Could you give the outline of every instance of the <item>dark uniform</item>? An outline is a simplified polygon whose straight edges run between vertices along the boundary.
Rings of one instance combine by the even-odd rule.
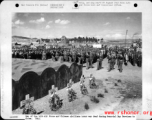
[[[123,69],[123,67],[122,69],[123,61],[124,60],[122,54],[119,53],[118,56],[117,60],[118,58],[118,69],[121,73]]]
[[[99,60],[100,70],[102,67],[103,55],[104,54],[100,53]]]
[[[142,53],[140,51],[137,56],[137,63],[138,67],[141,67],[142,65]]]
[[[112,57],[110,53],[108,56],[108,62],[109,66],[108,67],[108,71],[111,71],[112,69]]]
[[[86,57],[86,69],[89,69],[89,56],[87,52]]]
[[[59,53],[57,51],[55,55],[55,60],[58,61],[59,57]]]
[[[116,55],[113,53],[111,57],[112,57],[111,62],[112,66],[111,64],[112,69],[114,69],[114,66],[116,62]]]
[[[92,68],[93,68],[93,64],[92,66],[93,62],[93,53],[91,51],[89,58],[89,64],[90,62],[89,67]]]
[[[72,58],[73,62],[77,63],[76,62],[76,53],[73,53]]]

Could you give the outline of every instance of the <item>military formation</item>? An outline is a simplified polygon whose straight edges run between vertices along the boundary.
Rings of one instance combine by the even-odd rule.
[[[108,68],[108,72],[114,69],[115,69],[115,64],[117,63],[118,68],[119,72],[122,72],[123,70],[123,65],[127,66],[129,61],[132,66],[138,65],[136,66],[141,67],[142,65],[142,51],[140,50],[138,50],[134,48],[120,48],[116,46],[112,48],[109,48],[107,55],[108,62],[109,66]]]

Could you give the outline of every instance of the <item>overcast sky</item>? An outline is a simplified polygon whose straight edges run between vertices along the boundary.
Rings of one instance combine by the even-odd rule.
[[[12,35],[23,36],[27,37],[48,38],[58,38],[64,35],[65,36],[70,38],[75,37],[81,36],[82,37],[94,37],[108,39],[123,39],[125,38],[126,30],[128,30],[128,34],[127,39],[132,38],[133,34],[138,33],[135,37],[141,37],[142,31],[142,24],[141,13],[61,13],[14,13],[12,16]]]

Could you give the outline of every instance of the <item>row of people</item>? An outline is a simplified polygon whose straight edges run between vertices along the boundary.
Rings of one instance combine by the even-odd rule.
[[[129,61],[134,67],[136,63],[138,67],[141,67],[142,65],[142,52],[138,51],[130,50],[131,51],[125,50],[127,51],[117,50],[111,50],[109,51],[108,52],[107,56],[109,67],[108,66],[108,71],[109,71],[113,70],[116,63],[117,61],[118,69],[121,73],[123,69],[123,62],[125,66],[126,65],[127,65]]]
[[[129,61],[134,67],[136,63],[140,68],[142,65],[142,53],[138,51],[138,52],[134,50],[116,47],[110,48],[105,47],[101,49],[91,48],[84,48],[66,49],[61,49],[63,48],[58,49],[58,48],[51,50],[41,51],[43,50],[31,50],[33,51],[19,50],[13,51],[12,56],[14,58],[34,59],[42,59],[40,60],[52,59],[55,61],[59,60],[59,57],[61,57],[61,60],[64,61],[71,62],[75,62],[81,64],[87,63],[86,64],[86,69],[93,68],[93,63],[97,62],[97,69],[98,71],[101,67],[102,69],[102,63],[103,59],[107,57],[108,59],[109,67],[109,71],[113,69],[113,67],[115,64],[117,58],[117,65],[119,65],[120,67],[120,71],[122,71],[121,66],[123,64],[123,62],[126,66]],[[119,60],[119,59],[123,59],[124,60]],[[120,52],[122,53],[119,53]]]

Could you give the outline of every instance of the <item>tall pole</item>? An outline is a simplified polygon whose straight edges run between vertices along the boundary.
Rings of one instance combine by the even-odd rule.
[[[132,38],[132,42],[133,44],[133,40],[134,34]]]
[[[125,42],[125,48],[126,46],[126,39],[128,30],[126,30]]]
[[[32,42],[31,37],[31,33],[30,36],[30,45]]]

